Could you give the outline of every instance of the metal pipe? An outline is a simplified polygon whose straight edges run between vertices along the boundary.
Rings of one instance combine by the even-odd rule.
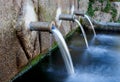
[[[65,14],[61,14],[59,17],[59,20],[63,20],[70,21],[74,21],[75,17],[74,15]]]
[[[54,22],[49,23],[51,22],[31,22],[30,25],[30,30],[33,31],[40,31],[47,32],[51,32],[52,26],[52,25],[56,25],[55,24]]]
[[[83,18],[85,14],[80,12],[81,11],[74,11],[74,14],[78,16],[83,16]]]

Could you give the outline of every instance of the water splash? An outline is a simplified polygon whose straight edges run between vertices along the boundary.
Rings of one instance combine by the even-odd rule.
[[[84,37],[85,43],[86,43],[86,47],[89,48],[87,38],[84,30],[82,26],[78,20],[76,19],[75,18],[75,22],[79,25],[81,30]]]
[[[93,25],[90,19],[87,15],[83,15],[86,17],[90,24],[92,28],[94,35],[95,37],[96,35],[96,33]]]
[[[59,30],[55,27],[53,27],[52,30],[52,32],[58,44],[58,46],[62,54],[63,59],[68,73],[72,75],[73,73],[74,75],[74,69],[72,61],[71,56],[65,41],[62,35]]]

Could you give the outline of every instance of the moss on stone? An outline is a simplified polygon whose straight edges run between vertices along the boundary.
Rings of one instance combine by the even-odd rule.
[[[92,3],[93,3],[97,0],[88,0]]]
[[[87,13],[89,15],[92,17],[94,16],[94,12],[96,11],[94,11],[92,6],[94,2],[90,1],[92,2],[89,2]]]
[[[78,29],[74,29],[76,30],[73,30],[66,35],[65,40],[68,41],[70,40],[72,36],[76,31]]]
[[[120,19],[119,19],[115,22],[120,23]]]
[[[103,3],[105,1],[103,0],[97,0],[101,3]]]
[[[29,70],[35,65],[42,59],[46,56],[42,54],[39,54],[39,55],[30,61],[27,65],[23,67],[17,75],[12,79],[11,80],[10,82],[11,82],[22,75]]]
[[[116,9],[112,7],[111,9],[112,13],[111,11],[112,17],[114,19],[114,21],[117,15],[117,10]]]
[[[110,0],[107,0],[107,3],[105,9],[104,7],[104,12],[109,13],[112,15],[112,18],[114,21],[117,15],[117,10],[113,7],[111,5]]]
[[[111,9],[111,4],[109,0],[106,1],[107,3],[104,9],[104,12],[109,13]]]
[[[88,8],[87,14],[92,17],[94,16],[94,13],[95,11],[99,11],[99,8],[97,7],[94,9],[92,5],[96,2],[94,1],[98,1],[103,4],[104,3],[106,2],[106,4],[105,8],[101,7],[101,11],[106,13],[110,13],[112,15],[112,19],[110,19],[115,21],[115,19],[117,15],[117,11],[111,4],[111,0],[97,0],[93,1],[95,0],[90,0]]]

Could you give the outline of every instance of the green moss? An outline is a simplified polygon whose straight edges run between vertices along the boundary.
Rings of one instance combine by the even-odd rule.
[[[96,11],[94,11],[92,6],[94,2],[89,2],[89,4],[87,14],[92,17],[94,16],[94,12]]]
[[[105,1],[103,0],[99,0],[100,3],[103,3]]]
[[[117,10],[116,9],[112,7],[111,9],[112,13],[111,11],[112,17],[114,19],[114,21],[117,15]]]
[[[88,0],[92,3],[95,3],[96,0]]]
[[[65,40],[68,41],[70,40],[72,36],[76,31],[78,29],[74,29],[76,30],[73,30],[66,35]]]
[[[98,11],[99,10],[97,6],[94,11]]]
[[[112,17],[112,18],[114,21],[117,15],[117,11],[113,6],[112,8],[110,0],[107,0],[107,2],[106,6],[103,11],[103,12],[110,13],[111,13]]]
[[[120,23],[120,19],[119,19],[116,21],[114,22]]]
[[[120,19],[119,19],[115,22],[120,23]]]
[[[103,4],[104,3],[106,2],[106,4],[105,8],[101,7],[101,11],[106,13],[110,13],[112,16],[112,20],[111,18],[112,21],[115,20],[115,19],[117,15],[117,11],[113,6],[112,8],[111,1],[112,0],[97,0],[98,1]],[[92,6],[96,0],[92,0],[90,0],[88,8],[87,14],[92,17],[94,16],[94,12],[99,10],[98,7],[94,8]],[[119,1],[120,1],[120,0],[119,0]]]
[[[107,3],[105,9],[104,7],[104,12],[109,13],[109,12],[111,9],[111,4],[109,0],[107,0]]]
[[[81,31],[80,27],[78,26],[76,30],[76,32],[80,33]],[[84,24],[83,23],[83,19],[81,17],[79,21],[83,26]]]
[[[113,20],[111,18],[109,22],[112,22]]]
[[[32,60],[25,66],[21,69],[19,73],[12,79],[10,80],[12,81],[22,75],[27,71],[33,67],[35,65],[42,59],[46,56],[42,54],[40,54]]]

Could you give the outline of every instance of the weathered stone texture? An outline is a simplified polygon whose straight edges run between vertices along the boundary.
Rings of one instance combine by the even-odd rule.
[[[87,10],[88,4],[88,0],[80,0],[79,4],[78,5],[78,0],[0,0],[0,82],[7,82],[17,74],[21,69],[23,67],[32,59],[40,53],[40,49],[42,53],[43,52],[47,50],[50,46],[50,34],[47,32],[33,32],[29,31],[29,23],[32,21],[40,21],[44,22],[49,21],[47,22],[55,21],[56,23],[56,18],[55,20],[57,9],[60,8],[61,8],[61,12],[65,14],[71,14],[72,12],[71,8],[74,6],[75,10],[77,10],[79,6],[79,10],[81,10],[81,12],[86,12]],[[60,29],[61,33],[65,36],[69,31],[75,27],[75,23],[63,21],[62,22],[60,25],[58,29]],[[30,7],[31,13],[29,10]]]
[[[61,8],[61,12],[65,14],[71,14],[71,9],[72,5],[73,5],[77,4],[76,0],[39,0],[39,20],[42,21],[47,21],[52,22],[50,21],[55,21],[56,13],[58,8]],[[49,43],[50,38],[50,34],[49,33],[45,33],[41,32],[41,41],[42,49],[41,50],[43,51],[50,47],[50,41]],[[62,21],[62,23],[59,28],[63,35],[65,36],[71,29],[70,22]],[[76,9],[76,6],[75,7]]]
[[[120,2],[113,2],[111,3],[113,7],[117,10],[117,14],[115,20],[120,20]]]
[[[79,3],[79,11],[83,13],[86,13],[88,8],[89,0],[80,0]]]
[[[15,28],[14,28],[17,17],[17,14],[19,9],[18,4],[16,7],[14,4],[13,0],[0,0],[0,14],[1,12],[0,17],[0,82],[6,82],[12,78],[18,71],[19,70],[18,68],[26,64],[28,60],[27,59],[24,52],[23,51],[16,36],[16,33]]]
[[[95,13],[93,14],[95,14],[93,18],[98,21],[102,21],[106,22],[110,21],[112,17],[110,13],[107,13],[99,11],[95,11]]]
[[[40,45],[41,44],[42,48],[42,52],[50,47],[50,34],[46,32],[46,33],[41,32],[41,38],[38,34],[38,32],[30,32],[28,29],[29,25],[26,25],[31,21],[32,21],[31,13],[33,14],[37,14],[36,19],[33,18],[33,21],[55,21],[56,11],[58,7],[61,7],[62,11],[62,13],[69,14],[67,13],[71,13],[71,9],[72,5],[78,4],[76,0],[0,0],[0,82],[7,82],[17,74],[21,69],[23,67],[32,59],[37,55],[40,53]],[[63,21],[59,29],[62,31],[63,35],[66,35],[70,30],[70,22],[65,22]],[[29,11],[25,9],[29,8],[29,7],[33,9],[32,12],[29,13]],[[28,12],[30,15],[31,19],[27,14]],[[39,39],[41,43],[40,44],[39,43]],[[27,20],[27,18],[28,17],[29,20]],[[25,6],[28,5],[27,7]],[[77,7],[76,5],[75,8]],[[27,21],[26,23],[26,19]]]
[[[92,9],[88,11],[91,11],[89,12],[94,13],[93,18],[98,21],[103,21],[108,22],[112,21],[110,22],[114,21],[118,21],[119,19],[120,13],[120,9],[119,11],[120,7],[120,2],[115,1],[117,2],[113,1],[112,2],[108,0],[104,1],[106,0],[103,1],[97,0],[93,2],[90,2],[89,0],[89,4],[92,4]]]

